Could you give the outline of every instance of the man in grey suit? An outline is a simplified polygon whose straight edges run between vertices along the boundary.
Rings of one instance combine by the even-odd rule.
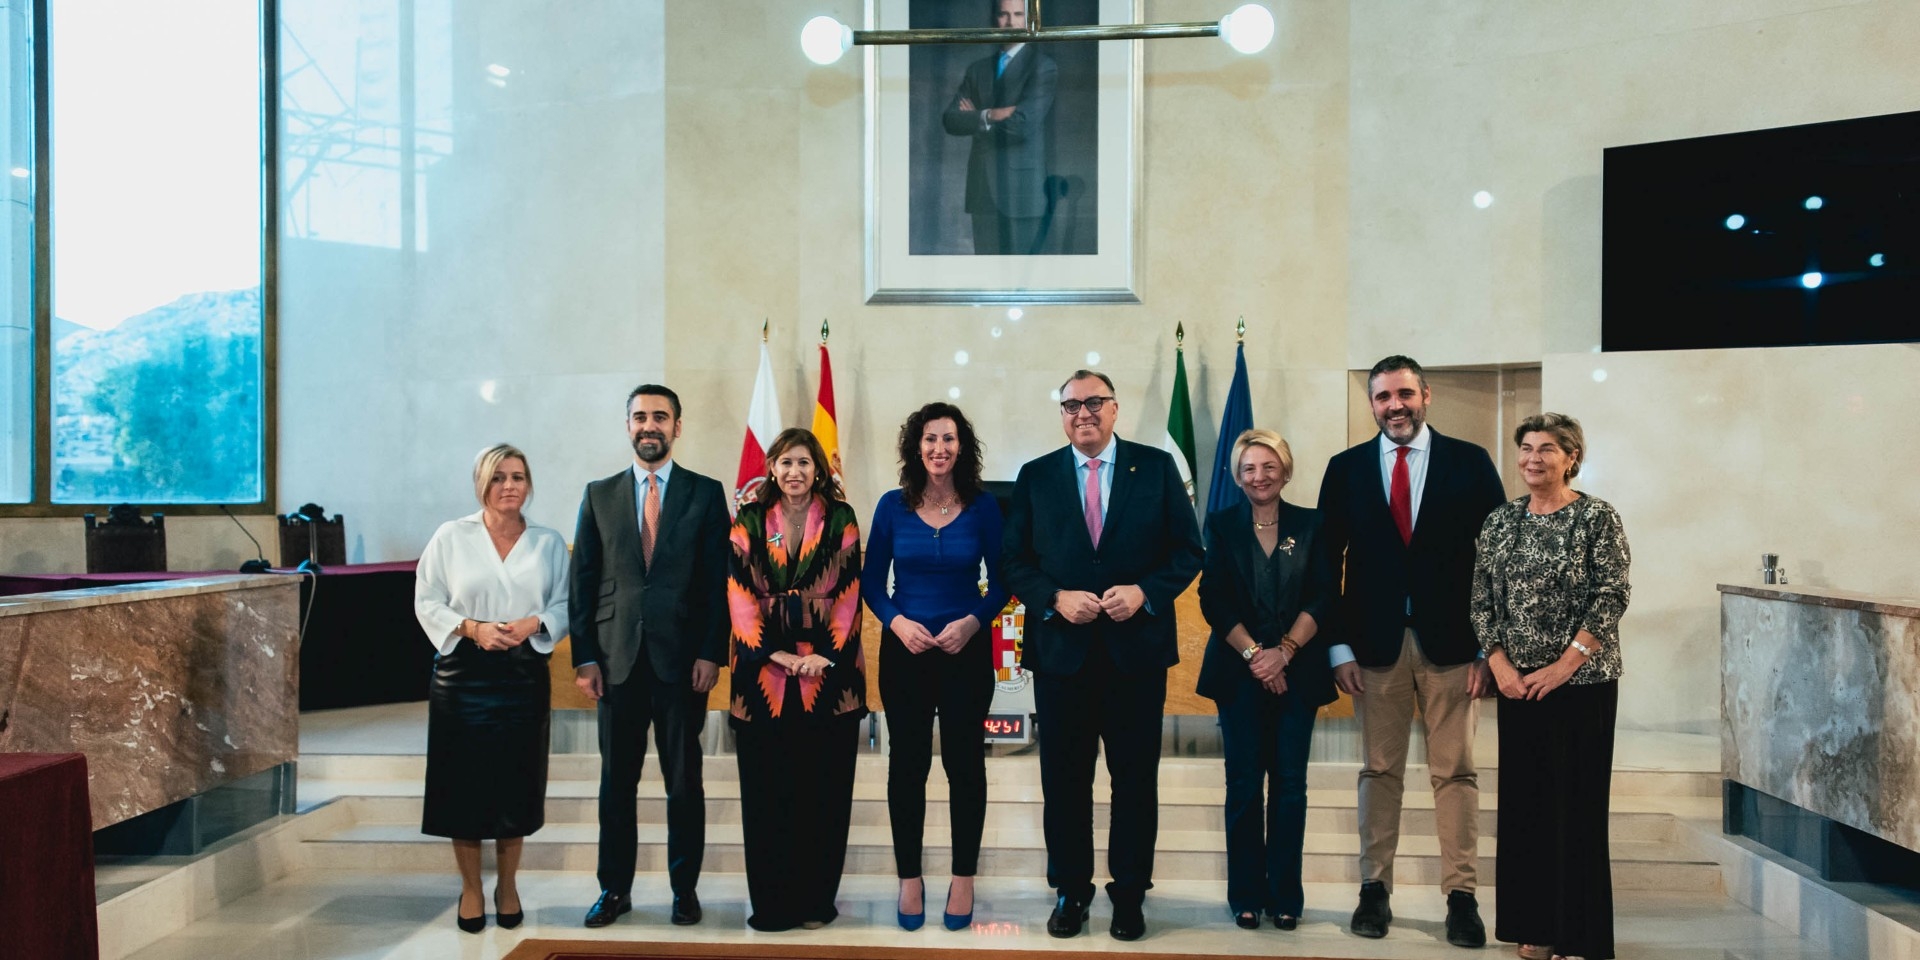
[[[729,526],[725,493],[719,482],[672,463],[671,448],[681,431],[681,406],[676,393],[664,386],[646,383],[629,393],[626,428],[634,453],[634,464],[614,475],[588,484],[581,505],[572,556],[570,626],[577,687],[598,705],[599,750],[602,762],[599,802],[600,831],[597,875],[603,892],[585,918],[587,927],[605,926],[630,910],[637,853],[636,799],[649,724],[653,727],[667,789],[668,851],[673,924],[694,924],[702,917],[696,890],[704,848],[704,799],[700,742],[708,693],[715,683],[728,640],[725,591]]]
[[[944,129],[951,135],[973,138],[968,167],[966,208],[972,220],[975,254],[1036,254],[1045,243],[1041,232],[1047,205],[1045,189],[1049,157],[1049,116],[1054,100],[1058,72],[1055,62],[1028,43],[1005,44],[998,53],[969,65],[954,99],[942,115]],[[1023,29],[1027,26],[1027,0],[991,0],[994,27]]]

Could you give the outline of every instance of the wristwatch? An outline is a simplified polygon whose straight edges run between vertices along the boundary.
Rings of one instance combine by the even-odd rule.
[[[1264,648],[1258,642],[1254,642],[1248,647],[1241,651],[1241,655],[1244,661],[1250,662],[1256,654]]]

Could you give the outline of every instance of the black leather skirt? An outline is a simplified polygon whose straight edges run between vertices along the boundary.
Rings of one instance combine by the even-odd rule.
[[[550,690],[546,655],[535,652],[529,642],[506,651],[486,652],[464,637],[452,652],[437,657],[430,687],[427,762],[422,833],[456,839],[507,839],[528,836],[543,826],[550,737]]]

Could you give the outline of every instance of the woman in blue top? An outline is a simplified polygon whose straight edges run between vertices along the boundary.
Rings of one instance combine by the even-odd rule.
[[[911,414],[899,433],[900,487],[880,497],[870,528],[863,598],[883,626],[878,682],[890,738],[889,807],[900,888],[898,918],[904,930],[919,929],[925,914],[921,851],[935,714],[941,723],[942,762],[949,781],[953,878],[944,912],[948,930],[970,927],[973,910],[973,888],[987,800],[983,725],[995,687],[989,625],[1009,598],[1000,578],[1001,515],[997,502],[981,488],[982,453],[971,424],[956,406],[935,401]],[[979,586],[984,560],[987,588]]]

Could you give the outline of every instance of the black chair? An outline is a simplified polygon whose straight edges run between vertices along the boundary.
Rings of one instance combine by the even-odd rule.
[[[86,566],[88,573],[165,572],[168,568],[164,516],[156,511],[150,521],[142,519],[134,506],[125,503],[109,507],[107,520],[102,524],[92,512],[83,516],[85,528]]]
[[[344,517],[338,514],[328,519],[322,506],[310,503],[303,505],[298,511],[279,517],[279,543],[281,565],[291,567],[306,559],[323,567],[345,565],[346,559]]]

